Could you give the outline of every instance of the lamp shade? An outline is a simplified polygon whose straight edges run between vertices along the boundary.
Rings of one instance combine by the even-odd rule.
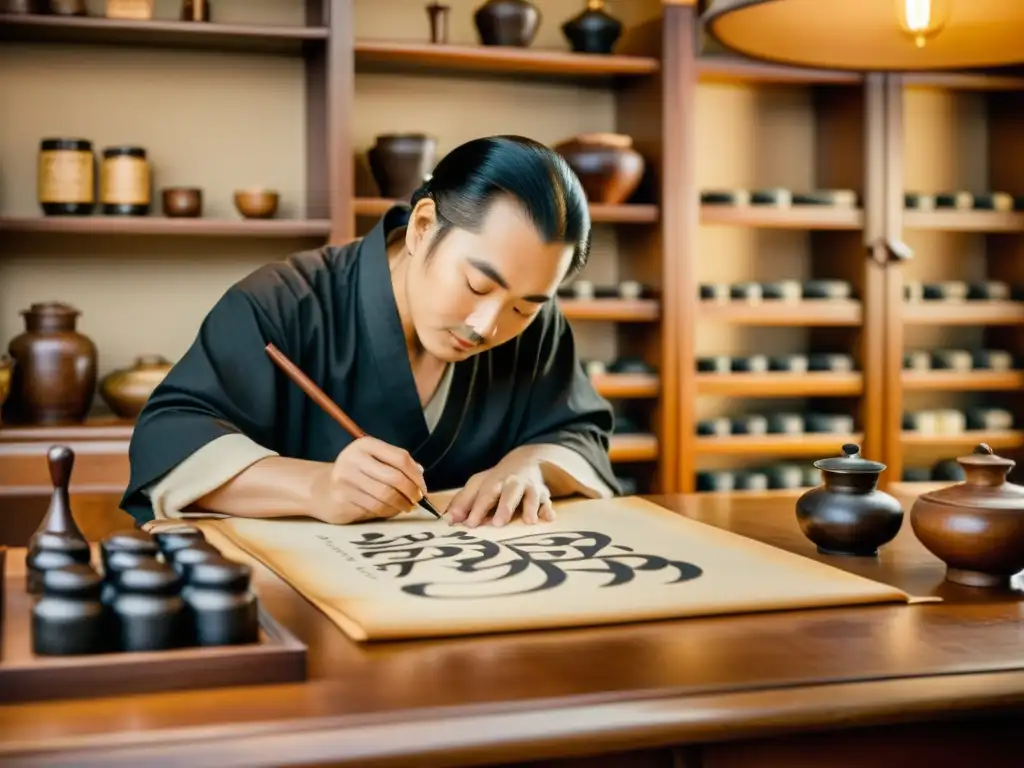
[[[701,18],[709,34],[727,48],[748,57],[788,65],[840,70],[873,71],[898,71],[947,70],[1009,66],[1024,62],[1024,0],[711,0]]]

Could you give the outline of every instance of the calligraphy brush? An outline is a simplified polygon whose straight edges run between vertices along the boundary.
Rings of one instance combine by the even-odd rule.
[[[266,352],[282,371],[300,388],[324,411],[345,429],[355,439],[367,436],[365,432],[304,373],[285,355],[272,343],[267,343]],[[423,508],[440,520],[441,515],[425,496],[418,503]]]

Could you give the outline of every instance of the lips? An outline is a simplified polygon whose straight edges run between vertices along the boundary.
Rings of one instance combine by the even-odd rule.
[[[472,348],[477,345],[465,340],[453,333],[452,332],[452,336],[460,347],[467,350]]]

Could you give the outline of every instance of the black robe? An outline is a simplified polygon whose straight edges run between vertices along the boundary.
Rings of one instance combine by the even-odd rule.
[[[619,491],[608,455],[614,415],[609,403],[597,394],[580,363],[570,326],[553,301],[546,306],[518,338],[455,364],[447,403],[433,433],[428,428],[414,381],[393,290],[386,248],[386,233],[406,223],[410,209],[399,204],[387,212],[365,238],[342,247],[326,247],[297,254],[261,268],[231,287],[206,316],[191,347],[157,387],[137,420],[130,446],[130,479],[121,506],[141,523],[155,517],[145,490],[204,445],[224,435],[240,433],[282,456],[329,462],[353,439],[280,371],[264,351],[272,341],[368,434],[406,449],[424,468],[428,489],[439,490],[463,486],[472,474],[488,469],[519,445],[555,443],[580,452],[614,491]]]

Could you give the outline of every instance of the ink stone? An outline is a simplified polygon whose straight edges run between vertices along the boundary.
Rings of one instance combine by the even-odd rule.
[[[76,564],[89,565],[91,552],[88,542],[69,533],[43,532],[34,536],[34,546],[26,557],[27,574],[26,583],[27,592],[34,595],[41,594],[43,576],[46,571]]]
[[[111,554],[115,552],[127,552],[156,558],[159,552],[157,544],[149,534],[139,529],[132,529],[111,534],[102,541],[100,546],[102,566],[105,574],[108,569],[108,562]]]
[[[42,578],[42,595],[32,607],[31,630],[32,650],[36,655],[61,656],[99,653],[104,651],[104,616],[100,596],[101,576],[90,566],[79,562],[45,571]]]
[[[155,651],[183,647],[188,641],[188,625],[184,602],[179,593],[180,582],[176,573],[170,566],[152,558],[147,558],[136,566],[120,573],[117,593],[111,606],[115,638],[121,651]]]
[[[215,646],[254,643],[258,640],[259,626],[257,600],[250,588],[251,569],[245,564],[223,560],[197,563],[191,569],[189,586],[184,594],[190,611],[197,644],[201,646]]]

